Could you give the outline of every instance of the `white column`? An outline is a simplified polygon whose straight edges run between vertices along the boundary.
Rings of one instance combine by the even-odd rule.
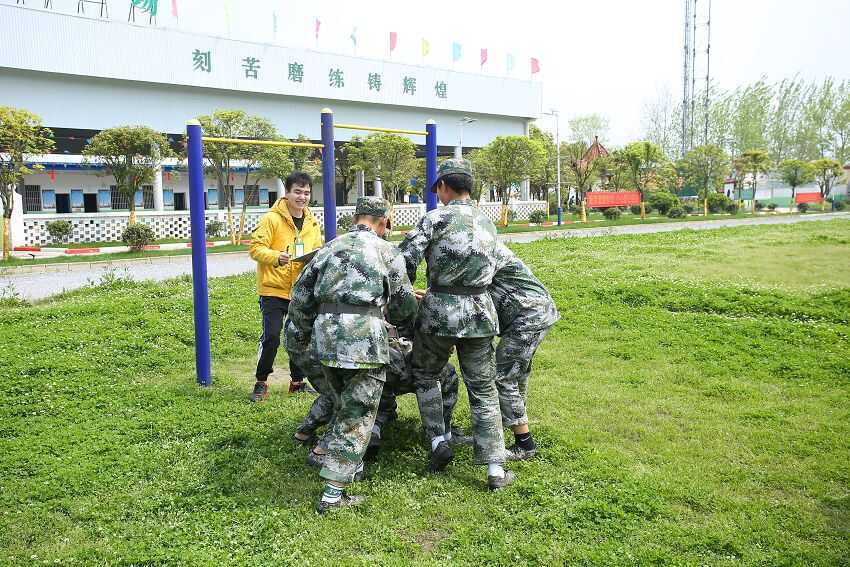
[[[23,197],[15,190],[13,190],[13,208],[10,223],[11,238],[10,241],[10,250],[16,246],[22,246],[26,245],[24,238],[24,230]]]
[[[374,190],[375,196],[381,198],[383,197],[382,184],[381,178],[376,176],[374,180]]]
[[[163,211],[164,209],[163,189],[162,178],[162,167],[160,165],[155,168],[153,180],[153,189],[154,209],[157,211]]]
[[[363,170],[358,170],[355,175],[355,179],[356,193],[358,198],[364,196],[365,196],[365,176]]]
[[[280,178],[275,178],[275,182],[277,194],[278,199],[284,196],[285,192],[285,186],[283,182]]]

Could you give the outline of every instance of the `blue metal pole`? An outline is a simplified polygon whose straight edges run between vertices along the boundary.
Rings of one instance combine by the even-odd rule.
[[[334,136],[333,114],[330,109],[324,108],[321,112],[321,138],[323,146],[322,153],[322,165],[324,212],[325,241],[329,242],[336,237],[336,214],[335,191]]]
[[[437,177],[437,151],[436,128],[436,122],[429,119],[426,123],[426,184],[425,191],[426,211],[431,211],[437,207],[437,197],[436,193],[432,193],[430,189]]]
[[[202,131],[200,123],[194,119],[187,123],[189,181],[190,197],[189,201],[191,228],[195,342],[196,372],[196,380],[199,385],[207,387],[211,386],[211,365],[206,253],[204,186],[203,176]]]

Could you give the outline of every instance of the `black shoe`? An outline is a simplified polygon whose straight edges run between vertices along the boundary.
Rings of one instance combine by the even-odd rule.
[[[302,439],[293,434],[293,441],[298,445],[306,447],[312,447],[317,443],[318,439],[315,433],[310,433],[308,437],[304,439]]]
[[[516,444],[506,449],[505,455],[506,461],[522,461],[530,459],[536,455],[537,448],[525,449]]]
[[[317,469],[322,469],[326,455],[317,453],[311,449],[306,458],[306,464]]]
[[[256,381],[253,391],[249,399],[253,402],[258,402],[265,401],[268,397],[268,386],[267,382],[263,381]]]
[[[443,471],[453,459],[454,455],[452,450],[447,441],[441,441],[431,453],[429,457],[428,468],[429,472],[434,473]]]
[[[514,472],[510,471],[505,471],[505,475],[503,477],[489,476],[487,482],[489,490],[493,491],[502,489],[514,483],[517,478]]]
[[[466,435],[462,429],[453,427],[451,429],[451,437],[448,442],[452,447],[463,446],[471,446],[473,443],[473,439],[471,435]]]
[[[365,496],[350,496],[343,492],[340,500],[334,503],[325,502],[320,499],[316,506],[316,512],[321,515],[330,512],[342,509],[356,506],[365,500]]]
[[[353,478],[354,483],[355,482],[360,482],[365,481],[367,477],[366,472],[365,465],[361,470],[356,472]]]
[[[370,438],[369,445],[368,443],[367,449],[364,455],[364,459],[369,460],[375,460],[380,449],[381,445],[381,437],[377,436],[373,433]]]

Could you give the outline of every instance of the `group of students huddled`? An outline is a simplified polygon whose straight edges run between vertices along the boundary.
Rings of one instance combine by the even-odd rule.
[[[346,494],[346,486],[365,477],[364,456],[378,452],[388,422],[396,417],[396,396],[415,393],[425,434],[431,442],[427,468],[430,472],[443,472],[454,458],[453,447],[472,443],[475,464],[487,465],[487,487],[493,491],[514,484],[517,475],[503,468],[506,461],[531,459],[538,449],[527,424],[526,401],[533,354],[559,316],[550,294],[523,262],[498,240],[496,228],[469,196],[474,183],[469,161],[455,158],[441,163],[432,188],[443,206],[426,213],[397,247],[386,240],[390,229],[387,201],[377,197],[359,197],[351,230],[323,246],[319,224],[308,208],[313,181],[305,173],[295,172],[285,180],[286,193],[261,220],[252,237],[251,256],[257,263],[257,282],[263,321],[252,401],[268,398],[268,380],[282,336],[290,361],[290,392],[303,391],[308,380],[318,395],[292,439],[310,448],[306,463],[318,468],[326,484],[315,509],[320,513],[354,505],[363,498]],[[458,375],[448,360],[454,348],[468,394],[472,427],[471,438],[452,425],[452,416],[458,397]],[[415,290],[412,285],[423,258],[427,265],[427,290]],[[511,428],[516,442],[506,450],[503,428]],[[316,432],[327,424],[327,431],[319,437]]]

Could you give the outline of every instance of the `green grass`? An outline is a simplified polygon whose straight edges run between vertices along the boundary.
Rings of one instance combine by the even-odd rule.
[[[847,270],[849,220],[590,239],[547,240],[513,247],[551,289],[563,317],[537,353],[530,387],[529,414],[542,451],[535,460],[513,466],[520,483],[495,495],[484,491],[484,469],[472,466],[470,450],[462,448],[446,476],[422,475],[426,449],[412,396],[401,397],[400,419],[387,430],[387,444],[368,480],[352,490],[369,497],[360,509],[321,519],[311,509],[322,484],[289,439],[311,398],[285,396],[283,380],[274,381],[270,401],[257,407],[247,402],[260,323],[252,276],[212,280],[210,288],[215,384],[208,392],[193,385],[192,288],[187,278],[160,284],[121,283],[75,292],[41,304],[0,311],[0,563],[335,565],[840,565],[850,558],[850,324],[850,275]],[[458,421],[469,427],[465,397],[459,405]]]

